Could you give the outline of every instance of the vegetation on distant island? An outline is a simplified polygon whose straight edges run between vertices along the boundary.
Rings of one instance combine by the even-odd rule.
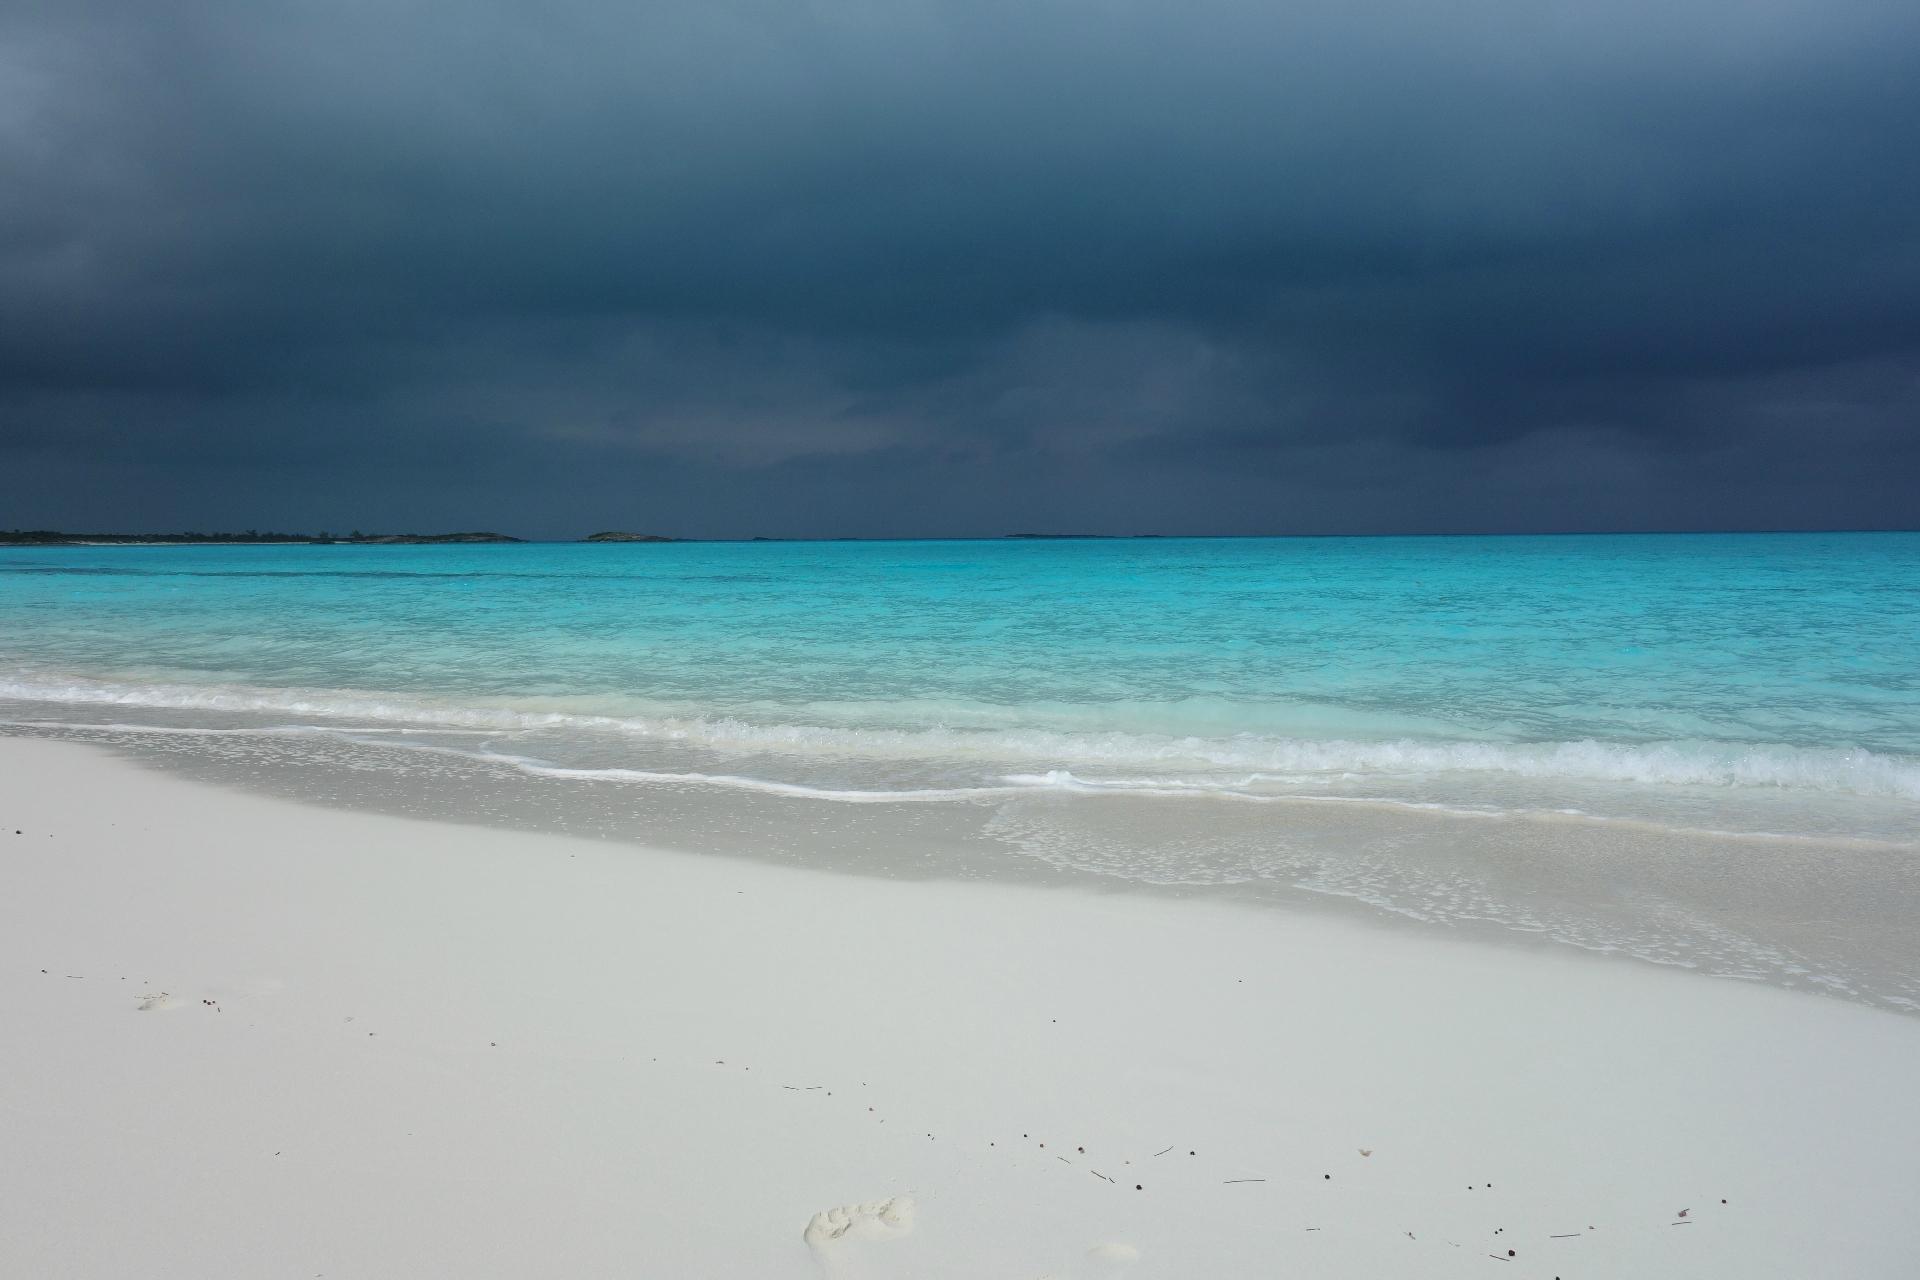
[[[93,533],[75,533],[47,530],[0,530],[0,545],[51,545],[230,544],[367,544],[516,543],[523,540],[493,532],[464,532],[437,534],[365,534],[358,531],[340,537],[324,531],[317,534],[247,530],[243,532]]]
[[[356,534],[334,541],[388,545],[395,544],[486,543],[520,543],[523,539],[492,532],[458,532],[439,534],[388,534],[370,535]]]
[[[317,545],[514,544],[525,540],[496,532],[480,531],[426,534],[412,533],[391,534],[352,532],[348,534],[283,532],[250,529],[240,532],[95,533],[14,529],[0,531],[0,546],[169,545],[285,544]],[[672,536],[621,531],[600,531],[576,540],[582,543],[671,543],[685,540]],[[1021,532],[1002,535],[1006,539],[1033,540],[1111,539],[1117,535]],[[789,540],[756,536],[747,541],[766,542]],[[1159,534],[1134,534],[1132,538],[1155,538]],[[859,539],[833,538],[825,541],[846,541]]]
[[[241,532],[202,532],[196,531],[161,533],[76,533],[47,530],[14,530],[0,531],[0,543],[34,545],[177,543],[309,543],[328,540],[311,534],[253,530]]]

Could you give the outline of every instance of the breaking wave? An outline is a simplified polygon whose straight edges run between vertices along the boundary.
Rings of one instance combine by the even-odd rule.
[[[1626,743],[1593,741],[1503,742],[1396,738],[1288,737],[1254,734],[1201,736],[1020,726],[985,727],[852,725],[753,721],[734,716],[602,714],[583,709],[584,700],[492,699],[455,700],[364,691],[141,683],[23,673],[0,679],[0,698],[45,704],[299,718],[303,723],[271,726],[279,732],[525,735],[544,747],[517,762],[564,776],[626,777],[636,781],[679,779],[788,787],[796,794],[914,798],[1041,788],[1152,793],[1257,793],[1265,789],[1318,783],[1476,775],[1541,781],[1755,789],[1920,800],[1920,758],[1865,750],[1703,740]],[[971,786],[882,791],[816,787],[725,772],[692,774],[646,768],[578,769],[549,759],[548,742],[573,738],[594,741],[603,759],[607,743],[692,749],[721,756],[931,762],[965,771]]]

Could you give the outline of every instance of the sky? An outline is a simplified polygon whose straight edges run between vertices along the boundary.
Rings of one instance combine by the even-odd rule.
[[[620,529],[685,536],[964,536],[1006,533],[1415,533],[1920,526],[1920,7],[1911,0],[706,0],[336,0],[0,1],[0,528],[498,530],[535,538]]]

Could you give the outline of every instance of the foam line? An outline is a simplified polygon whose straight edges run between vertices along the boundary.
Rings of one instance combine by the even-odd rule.
[[[1413,778],[1460,774],[1497,775],[1535,780],[1721,788],[1754,788],[1920,800],[1920,759],[1859,749],[1706,741],[1622,743],[1589,740],[1528,743],[1415,739],[1294,738],[1245,734],[1205,737],[1033,728],[874,727],[752,722],[732,716],[616,716],[359,691],[118,683],[92,679],[19,676],[0,679],[0,698],[59,704],[298,716],[355,723],[353,732],[521,733],[569,732],[680,745],[722,753],[971,763],[1008,784],[1156,791],[1234,790],[1360,777]],[[1086,771],[1164,769],[1146,777],[1089,778]]]

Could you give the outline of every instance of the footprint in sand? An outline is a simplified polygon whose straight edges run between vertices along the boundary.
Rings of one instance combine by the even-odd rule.
[[[898,1275],[897,1264],[909,1261],[884,1249],[869,1249],[870,1243],[895,1240],[912,1232],[916,1205],[909,1196],[897,1197],[837,1207],[814,1214],[802,1234],[826,1280],[878,1279]],[[1118,1280],[1140,1256],[1138,1250],[1125,1243],[1106,1243],[1088,1250],[1081,1261],[1064,1275],[1051,1273],[1036,1280]]]
[[[1046,1273],[1035,1280],[1119,1280],[1123,1273],[1140,1257],[1138,1249],[1123,1243],[1107,1243],[1088,1250],[1081,1262],[1067,1273]]]
[[[872,1273],[866,1249],[869,1243],[893,1240],[911,1233],[915,1208],[912,1198],[904,1196],[842,1206],[815,1213],[802,1234],[826,1280],[849,1280]]]
[[[196,1002],[210,1009],[217,1009],[224,1004],[280,994],[285,988],[285,982],[272,978],[263,978],[222,984],[207,988],[197,997],[183,997],[167,992],[143,994],[137,1007],[138,1011],[159,1011],[190,1007]]]
[[[1085,1265],[1076,1273],[1086,1280],[1115,1280],[1139,1258],[1139,1251],[1131,1245],[1120,1243],[1107,1243],[1088,1250]]]

